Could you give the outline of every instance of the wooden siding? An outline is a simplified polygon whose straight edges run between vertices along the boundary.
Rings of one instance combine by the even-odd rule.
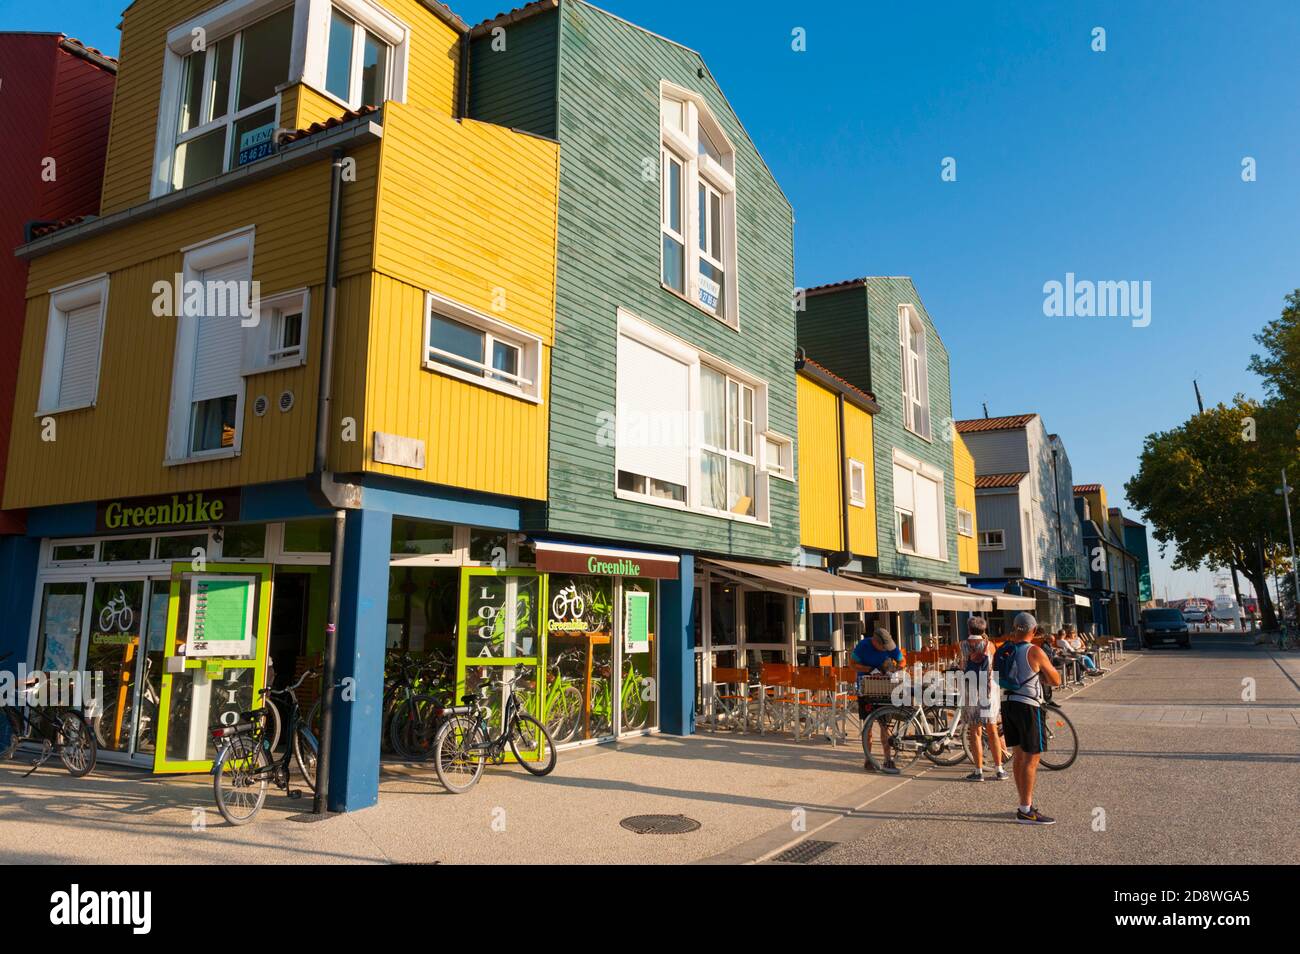
[[[122,16],[121,66],[115,95],[102,202],[102,215],[147,202],[152,184],[160,95],[162,91],[167,32],[215,5],[214,0],[135,0]],[[412,29],[408,62],[407,102],[451,115],[454,111],[459,54],[458,33],[417,0],[383,0],[382,6]],[[346,107],[310,88],[306,92],[290,86],[282,100],[281,125],[299,128],[343,113]]]
[[[861,507],[850,505],[848,509],[851,550],[857,556],[878,557],[876,498],[874,470],[874,416],[863,409],[846,402],[845,407],[845,441],[847,458],[860,461],[865,465],[864,487],[865,497],[865,506]]]
[[[471,43],[470,87],[470,115],[478,119],[555,138],[558,125],[558,34],[560,18],[558,11],[550,11],[505,27],[505,49],[494,49],[494,38],[488,33]]]
[[[367,470],[523,498],[545,499],[549,410],[545,390],[554,335],[556,223],[559,149],[555,143],[473,120],[457,121],[437,110],[390,104],[386,109],[379,211],[376,227],[376,269],[384,276],[375,283],[370,340],[371,372],[367,395]],[[543,402],[535,403],[422,369],[424,292],[430,290],[542,339]],[[373,462],[369,440],[375,430],[425,440],[427,465],[422,472]]]
[[[797,379],[798,425],[798,463],[800,538],[803,546],[810,549],[832,552],[842,549],[842,493],[840,469],[842,461],[839,439],[836,393],[800,374]]]
[[[868,278],[864,286],[850,286],[842,290],[808,297],[806,311],[799,319],[800,344],[809,349],[809,355],[859,388],[872,390],[877,396],[882,410],[873,418],[878,557],[872,568],[883,574],[914,578],[953,581],[959,579],[954,499],[951,398],[948,355],[910,278]],[[945,521],[948,559],[944,560],[921,558],[897,551],[893,489],[893,453],[896,448],[945,472]],[[928,369],[933,440],[926,441],[904,428],[901,405],[902,375],[898,341],[898,308],[905,303],[913,305],[928,330]]]
[[[953,470],[955,486],[955,506],[970,512],[972,521],[972,537],[958,536],[958,557],[959,571],[966,575],[978,575],[980,571],[978,547],[978,524],[975,491],[975,461],[961,435],[954,433],[953,448]]]
[[[788,561],[798,548],[796,488],[787,481],[771,480],[771,526],[682,511],[615,497],[615,449],[599,439],[602,417],[615,411],[617,312],[619,307],[769,383],[771,428],[790,435],[796,432],[794,354],[792,216],[790,206],[698,55],[584,3],[564,0],[560,8],[560,105],[561,177],[556,345],[552,371],[550,483],[546,526],[555,531],[618,541]],[[645,162],[657,169],[660,152],[659,88],[663,79],[702,95],[737,149],[740,330],[735,331],[660,287],[660,192],[657,177],[644,177]]]
[[[235,190],[188,204],[158,217],[102,233],[32,261],[5,503],[9,506],[35,506],[290,479],[311,468],[325,265],[330,165],[323,160]],[[253,275],[265,297],[304,286],[311,289],[312,315],[308,333],[308,363],[303,367],[257,375],[248,380],[241,455],[233,459],[163,467],[175,341],[175,321],[152,316],[153,283],[170,280],[183,267],[180,249],[255,224]],[[96,407],[56,415],[57,441],[43,442],[36,413],[49,305],[48,289],[105,272],[111,276]],[[368,276],[373,258],[372,244],[379,145],[371,144],[357,150],[358,181],[345,188],[341,275]],[[251,414],[251,398],[263,393],[274,402],[285,389],[293,390],[297,402],[288,414],[274,408],[261,419]],[[341,359],[336,384],[341,393],[359,393],[362,385],[345,383],[365,374],[365,363]],[[345,330],[367,320],[367,310],[346,310],[342,296],[340,324]],[[368,288],[357,296],[368,302]],[[340,405],[340,419],[351,409]]]

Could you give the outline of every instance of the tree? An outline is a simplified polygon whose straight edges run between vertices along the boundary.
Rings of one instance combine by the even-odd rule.
[[[1268,394],[1295,414],[1300,411],[1300,288],[1286,297],[1285,306],[1279,318],[1269,323],[1254,339],[1264,348],[1264,354],[1251,356],[1250,370],[1262,376]]]
[[[1218,404],[1172,430],[1147,436],[1136,474],[1126,485],[1127,498],[1152,525],[1163,554],[1170,544],[1175,548],[1174,567],[1195,570],[1203,566],[1234,569],[1251,581],[1259,599],[1264,628],[1276,629],[1277,621],[1266,581],[1280,555],[1267,541],[1278,541],[1285,532],[1280,496],[1276,495],[1283,465],[1300,470],[1294,431],[1294,420],[1278,401],[1257,403],[1238,395],[1231,406]]]

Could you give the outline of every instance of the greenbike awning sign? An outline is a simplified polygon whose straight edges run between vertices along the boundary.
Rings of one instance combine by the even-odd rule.
[[[98,533],[144,532],[174,529],[197,528],[237,521],[240,515],[241,495],[239,488],[226,490],[202,491],[98,502],[96,510],[96,529]]]

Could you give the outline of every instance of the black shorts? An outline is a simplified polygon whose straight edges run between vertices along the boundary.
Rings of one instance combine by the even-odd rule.
[[[1006,744],[1010,747],[1017,747],[1029,754],[1038,754],[1047,750],[1047,739],[1044,731],[1041,707],[1013,701],[1003,701],[1001,708]]]

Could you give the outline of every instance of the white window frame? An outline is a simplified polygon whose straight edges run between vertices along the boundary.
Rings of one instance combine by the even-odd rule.
[[[790,482],[795,481],[794,454],[794,440],[788,436],[768,429],[761,436],[763,453],[762,466],[763,471],[772,476]],[[774,448],[776,460],[772,460]]]
[[[661,148],[661,233],[679,236],[665,228],[667,221],[667,158],[670,153],[682,164],[683,229],[680,237],[684,247],[685,289],[680,291],[663,282],[664,262],[661,237],[659,274],[662,287],[734,330],[740,330],[737,258],[735,147],[700,95],[664,81],[661,85],[660,114]],[[720,235],[723,248],[720,260],[702,253],[699,247],[701,215],[707,224],[707,209],[700,209],[699,192],[701,184],[720,195],[723,219]],[[700,263],[703,259],[724,272],[723,307],[720,312],[709,308],[700,299]],[[699,143],[701,126],[722,154],[722,163],[701,152]],[[680,105],[685,129],[679,128],[667,121],[665,103]]]
[[[89,278],[54,288],[49,291],[50,301],[41,381],[36,417],[95,407],[97,403],[110,282],[108,274],[100,274]],[[89,402],[75,405],[61,406],[59,401],[64,365],[68,317],[72,313],[97,303],[99,308],[99,339],[96,363],[94,392]]]
[[[957,524],[957,531],[959,535],[970,538],[974,536],[974,522],[972,512],[963,508],[956,508]]]
[[[893,463],[912,472],[914,508],[916,506],[917,478],[922,477],[936,484],[938,493],[936,519],[938,535],[936,554],[920,550],[915,511],[897,507],[897,494],[895,490],[895,519],[896,543],[900,551],[920,558],[943,563],[949,562],[946,520],[947,506],[947,485],[944,471],[895,447],[893,454]],[[901,536],[898,515],[905,512],[912,516],[914,547],[906,548],[901,545]]]
[[[1005,537],[1005,531],[1002,529],[993,529],[979,532],[979,538],[978,549],[983,550],[1006,550]],[[992,542],[996,534],[996,543]]]
[[[236,432],[233,447],[191,453],[193,410],[194,353],[197,346],[198,318],[179,314],[175,319],[177,326],[166,449],[165,467],[238,457],[242,450],[246,393],[246,380],[241,377],[236,393]],[[183,249],[184,259],[182,279],[185,284],[200,281],[202,272],[214,267],[247,258],[250,280],[253,273],[256,226],[250,226]]]
[[[311,318],[310,289],[302,288],[261,299],[258,325],[248,333],[243,373],[245,377],[282,369],[302,366],[306,364]],[[296,347],[287,349],[282,346],[283,324],[286,315],[300,313],[302,323],[300,341]]]
[[[732,461],[754,468],[754,515],[738,513],[731,510],[719,510],[706,506],[701,499],[698,505],[703,512],[714,514],[722,513],[743,519],[756,519],[759,515],[758,488],[760,474],[764,473],[760,466],[758,445],[761,438],[754,419],[758,416],[759,389],[749,380],[729,373],[725,368],[707,360],[700,363],[711,371],[723,377],[725,397],[724,426],[725,448],[705,443],[702,434],[698,444],[701,455],[706,452],[722,457],[727,478],[726,493],[730,497],[730,474]],[[751,419],[744,418],[744,400],[747,393],[750,399]],[[751,451],[747,454],[743,448],[747,428]],[[703,482],[699,471],[693,471],[692,476],[697,478],[702,492]],[[736,434],[736,447],[732,447],[732,427],[734,421]],[[703,407],[702,400],[699,406],[702,415]]]
[[[902,380],[903,422],[906,429],[926,441],[932,441],[932,430],[928,368],[928,334],[926,326],[915,306],[911,304],[903,304],[899,306],[898,331]],[[918,422],[916,411],[919,404],[924,410],[924,422]],[[920,348],[915,346],[919,340]]]
[[[776,476],[759,464],[765,435],[771,434],[785,440],[791,440],[771,431],[768,425],[769,386],[767,382],[727,362],[700,351],[690,344],[620,308],[618,332],[688,365],[690,424],[687,500],[686,504],[622,490],[618,487],[617,453],[612,483],[615,497],[670,509],[685,510],[719,518],[770,527],[770,477]],[[704,364],[731,380],[752,388],[755,444],[754,516],[703,506],[701,464],[703,450],[724,453],[703,444],[702,428],[703,404],[700,376]],[[752,462],[742,454],[738,459]]]
[[[335,7],[392,47],[388,83],[388,99],[406,103],[408,92],[411,27],[372,0],[292,0],[295,13],[287,79],[281,90],[302,82],[347,110],[355,107],[325,91],[328,56],[328,41],[331,12]],[[172,192],[174,155],[177,147],[185,56],[193,52],[194,30],[203,29],[208,47],[288,5],[288,0],[227,0],[167,31],[162,84],[155,145],[154,172],[150,198],[155,198]],[[277,126],[281,122],[277,95]]]
[[[361,99],[366,35],[372,35],[386,45],[388,60],[385,71],[385,87],[380,103],[392,97],[393,90],[397,88],[395,69],[400,50],[404,49],[410,31],[397,21],[368,4],[349,3],[344,0],[332,2],[326,36],[325,71],[321,76],[320,91],[336,102],[351,109],[358,109],[363,105]],[[328,71],[329,37],[335,10],[353,22],[354,32],[350,68],[349,95],[345,98],[325,88]]]
[[[432,292],[426,292],[420,351],[423,369],[538,404],[543,401],[543,343],[541,338],[498,320],[458,302]],[[441,317],[474,329],[484,335],[484,362],[477,362],[433,348],[429,344],[434,312]],[[496,341],[518,349],[520,373],[514,376],[492,368],[490,362]],[[438,354],[459,365],[471,364],[481,368],[481,374],[440,362]],[[502,376],[515,379],[511,381],[500,380]]]
[[[849,474],[849,501],[852,506],[866,508],[866,467],[862,461],[850,458],[848,462]]]

